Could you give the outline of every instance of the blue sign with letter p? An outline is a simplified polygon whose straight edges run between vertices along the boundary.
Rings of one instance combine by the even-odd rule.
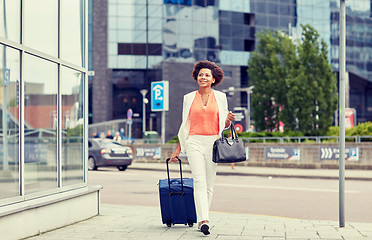
[[[157,82],[152,82],[151,85],[151,110],[154,111],[168,111],[169,107],[168,100],[168,88],[169,84],[168,81],[159,81]]]

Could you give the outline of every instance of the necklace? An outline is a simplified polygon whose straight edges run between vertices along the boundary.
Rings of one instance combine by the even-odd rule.
[[[204,97],[205,96],[209,97],[211,93],[212,92],[208,93],[203,94],[199,92],[201,91],[198,91],[200,95],[200,96]]]

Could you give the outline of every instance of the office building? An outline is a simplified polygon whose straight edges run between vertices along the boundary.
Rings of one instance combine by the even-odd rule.
[[[87,156],[87,87],[87,0],[66,0],[62,1],[54,0],[20,1],[2,0],[0,6],[0,157],[0,211],[2,238],[18,239],[30,236],[94,216],[98,213],[98,204],[97,195],[100,187],[88,187],[86,162]]]
[[[176,134],[181,121],[182,96],[186,93],[198,88],[191,76],[193,64],[199,60],[208,60],[217,62],[225,71],[225,81],[215,89],[224,90],[232,86],[236,88],[249,87],[248,64],[250,53],[254,50],[258,40],[254,33],[267,30],[279,30],[289,35],[294,39],[301,39],[301,24],[309,24],[316,28],[322,39],[329,45],[329,59],[334,71],[338,73],[339,15],[339,0],[317,1],[295,0],[113,0],[92,1],[91,18],[91,26],[92,42],[90,50],[92,62],[91,69],[96,74],[90,78],[90,92],[92,96],[89,122],[94,123],[116,119],[126,119],[126,110],[130,108],[134,110],[133,135],[138,138],[142,137],[142,97],[140,90],[146,88],[149,92],[146,96],[149,100],[151,92],[150,82],[164,80],[169,81],[170,90],[169,97],[169,109],[166,113],[166,140]],[[347,48],[346,52],[347,60],[348,81],[347,106],[356,109],[359,121],[372,120],[372,101],[370,89],[372,79],[371,40],[371,0],[366,0],[346,1],[347,11]],[[151,111],[150,103],[146,107],[146,129],[160,131],[160,113]],[[229,107],[247,107],[247,92],[237,92],[229,98]]]

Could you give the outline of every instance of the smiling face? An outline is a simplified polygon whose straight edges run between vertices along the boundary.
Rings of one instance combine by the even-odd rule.
[[[211,70],[207,68],[204,68],[200,70],[197,78],[197,82],[200,88],[211,88],[212,83],[216,82],[215,81],[215,79],[213,77]]]

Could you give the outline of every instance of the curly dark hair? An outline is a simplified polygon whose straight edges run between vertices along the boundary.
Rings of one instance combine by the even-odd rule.
[[[212,75],[216,82],[212,83],[211,87],[213,87],[221,83],[223,79],[224,75],[224,73],[222,69],[215,63],[210,61],[204,60],[206,61],[201,61],[197,62],[194,66],[194,71],[193,69],[192,75],[195,81],[197,81],[197,78],[200,70],[204,68],[210,69],[212,73]]]

